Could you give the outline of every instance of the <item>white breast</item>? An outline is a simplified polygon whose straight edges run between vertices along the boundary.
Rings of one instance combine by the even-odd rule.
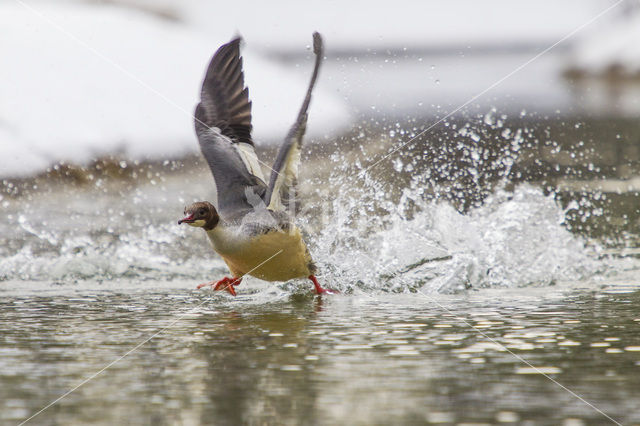
[[[242,235],[239,231],[239,227],[227,227],[218,225],[212,230],[206,231],[207,235],[213,246],[216,252],[222,255],[241,251],[249,242],[248,236]]]

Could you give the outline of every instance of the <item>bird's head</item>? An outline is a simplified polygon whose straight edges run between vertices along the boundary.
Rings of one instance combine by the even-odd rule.
[[[204,228],[206,230],[213,230],[219,222],[220,218],[215,208],[211,203],[205,201],[203,202],[196,202],[186,207],[184,211],[184,217],[178,221],[178,224],[186,223],[191,226]]]

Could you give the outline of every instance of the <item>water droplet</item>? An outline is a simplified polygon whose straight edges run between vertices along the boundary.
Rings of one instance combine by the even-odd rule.
[[[400,172],[403,170],[403,163],[401,159],[397,158],[393,160],[393,166],[395,171],[399,173]]]

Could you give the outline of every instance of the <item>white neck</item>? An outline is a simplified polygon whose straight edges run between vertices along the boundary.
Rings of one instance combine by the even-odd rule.
[[[206,232],[215,250],[220,253],[226,253],[236,251],[242,246],[243,240],[238,234],[237,227],[230,226],[225,224],[222,221],[217,224],[215,228],[211,230],[207,230]]]

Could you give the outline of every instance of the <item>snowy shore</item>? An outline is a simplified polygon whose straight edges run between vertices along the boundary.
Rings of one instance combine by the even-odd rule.
[[[59,161],[84,164],[95,158],[112,154],[131,159],[154,160],[177,157],[195,152],[198,148],[193,132],[192,110],[196,104],[205,67],[214,51],[235,34],[222,30],[218,35],[202,33],[179,23],[164,20],[136,10],[110,5],[91,5],[63,3],[54,6],[36,3],[31,10],[16,3],[0,4],[0,24],[2,29],[0,85],[0,177],[19,177],[36,173]],[[277,142],[293,122],[304,95],[312,63],[311,52],[308,62],[296,67],[286,67],[264,57],[248,44],[243,51],[247,82],[253,102],[254,136],[259,143]],[[319,90],[315,93],[310,112],[309,137],[321,137],[343,129],[350,121],[350,113],[345,103],[334,94]]]
[[[318,30],[325,36],[328,56],[342,52],[363,52],[363,57],[326,65],[311,106],[308,134],[311,139],[323,139],[343,132],[353,124],[354,117],[368,110],[380,115],[395,109],[418,115],[424,111],[415,105],[461,103],[485,88],[529,57],[583,24],[612,3],[602,0],[555,2],[549,0],[517,5],[507,0],[416,3],[402,0],[391,6],[378,0],[364,6],[355,0],[333,4],[307,4],[278,0],[265,5],[252,2],[234,2],[223,5],[202,0],[114,0],[104,1],[62,0],[58,1],[26,0],[0,3],[0,25],[2,29],[0,79],[0,178],[30,176],[62,161],[79,166],[109,155],[127,159],[155,161],[197,153],[191,114],[197,98],[204,69],[215,49],[237,34],[243,34],[246,78],[253,104],[254,136],[258,144],[278,143],[291,124],[302,99],[312,62],[309,48],[311,31]],[[524,71],[534,73],[501,85],[500,90],[521,100],[540,93],[558,108],[565,97],[551,75],[560,75],[547,56]],[[377,54],[385,51],[450,50],[452,57],[404,59],[402,66]],[[530,49],[513,59],[475,54],[483,49],[515,49]],[[283,64],[282,54],[296,56]]]

